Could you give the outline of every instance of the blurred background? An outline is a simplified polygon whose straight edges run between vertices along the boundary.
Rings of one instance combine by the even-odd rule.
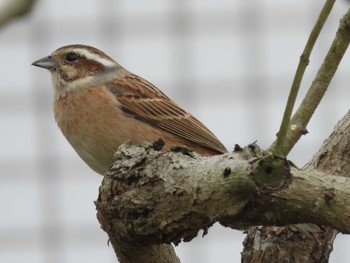
[[[0,28],[0,65],[1,73],[0,95],[0,262],[54,263],[69,262],[117,262],[112,248],[108,246],[107,235],[99,228],[94,204],[102,178],[87,167],[66,141],[56,126],[52,110],[52,87],[49,73],[29,65],[34,61],[47,55],[62,45],[80,43],[92,45],[104,51],[126,68],[150,81],[208,126],[230,150],[237,143],[244,146],[255,141],[262,147],[268,147],[275,139],[294,73],[300,56],[310,31],[323,5],[323,1],[306,0],[262,1],[158,0],[139,1],[133,0],[60,0],[37,1],[31,12],[26,16]],[[301,139],[289,156],[299,167],[306,163],[317,150],[339,120],[349,108],[350,58],[346,54],[326,96],[308,126],[309,134]],[[203,239],[200,235],[192,242],[179,244],[176,250],[183,263],[196,262],[239,262],[244,236],[241,232],[215,225]],[[335,34],[340,19],[350,6],[347,1],[337,1],[312,55],[299,98],[305,93]],[[338,235],[330,262],[350,262],[350,237]],[[4,10],[5,3],[14,1],[0,0],[0,10]]]

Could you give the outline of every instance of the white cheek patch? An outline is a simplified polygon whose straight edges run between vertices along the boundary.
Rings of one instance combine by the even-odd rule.
[[[56,74],[52,74],[52,78],[53,84],[55,91],[55,95],[54,95],[56,100],[62,97],[64,97],[71,93],[85,88],[103,85],[104,82],[110,81],[114,78],[116,73],[112,71],[110,71],[103,74],[102,74],[98,76],[89,76],[71,81],[67,82],[58,77]]]
[[[54,89],[55,87],[55,95],[54,95],[56,100],[60,98],[65,97],[69,94],[75,91],[77,91],[86,87],[97,86],[95,85],[101,84],[98,82],[102,82],[101,80],[92,76],[84,77],[86,78],[78,79],[73,81],[67,82],[61,79],[57,78],[57,76],[53,76],[52,78]]]
[[[79,49],[74,49],[74,51],[83,56],[87,59],[96,61],[100,63],[104,66],[108,68],[109,67],[114,67],[116,66],[116,62],[107,58],[104,58],[95,53],[91,53],[87,50],[85,49],[81,49],[77,48]]]

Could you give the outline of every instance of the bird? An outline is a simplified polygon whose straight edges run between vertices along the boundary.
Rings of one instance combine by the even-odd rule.
[[[91,46],[79,44],[74,44],[60,47],[49,55],[32,63],[32,65],[46,69],[51,73],[54,94],[53,99],[54,116],[58,126],[65,137],[84,162],[99,174],[104,175],[114,160],[114,154],[120,145],[126,142],[137,144],[144,141],[153,142],[161,138],[165,143],[163,150],[168,150],[173,146],[183,146],[202,155],[209,156],[222,154],[227,152],[226,148],[211,131],[191,114],[183,109],[160,90],[148,81],[132,73],[123,67],[105,53]]]

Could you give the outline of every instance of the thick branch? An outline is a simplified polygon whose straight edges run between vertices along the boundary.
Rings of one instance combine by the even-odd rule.
[[[311,262],[324,263],[329,262],[328,259],[333,247],[333,242],[338,232],[330,227],[323,227],[319,228],[315,232],[315,226],[302,224],[295,228],[295,226],[277,227],[253,227],[249,228],[247,236],[244,242],[244,250],[242,254],[242,262],[248,262],[250,263],[261,262],[275,263],[283,261],[288,262]],[[315,169],[329,174],[350,176],[350,110],[341,121],[337,125],[332,133],[317,153],[304,169]],[[298,231],[302,226],[303,234]]]
[[[153,150],[150,145],[142,147],[122,145],[117,152],[117,160],[110,170],[109,178],[105,178],[100,190],[100,198],[96,203],[101,224],[108,232],[117,233],[118,238],[135,244],[153,244],[188,241],[195,237],[200,229],[208,229],[213,223],[218,222],[234,228],[240,228],[253,225],[280,225],[309,222],[324,225],[329,225],[345,233],[350,233],[350,205],[348,201],[350,197],[350,179],[343,177],[328,175],[318,172],[307,171],[292,169],[293,181],[289,180],[288,175],[274,188],[267,187],[262,181],[259,174],[254,173],[259,165],[259,159],[253,161],[242,158],[242,154],[235,153],[212,157],[195,157],[173,152],[163,153]]]

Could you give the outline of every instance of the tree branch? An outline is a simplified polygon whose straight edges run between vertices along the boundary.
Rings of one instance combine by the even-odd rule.
[[[301,104],[291,120],[287,134],[283,143],[279,148],[278,153],[284,156],[288,154],[300,138],[306,131],[306,127],[314,112],[319,104],[325,93],[335,73],[340,62],[348,47],[350,40],[350,8],[342,19],[341,19],[339,27],[334,40],[314,80]],[[270,150],[275,149],[276,141],[270,146]]]
[[[277,263],[282,261],[291,262],[310,262],[327,263],[333,247],[333,242],[338,232],[330,227],[321,227],[318,231],[314,232],[314,226],[310,231],[306,229],[307,235],[294,230],[301,230],[299,225],[297,229],[293,226],[287,226],[285,227],[251,227],[248,231],[247,236],[244,242],[244,250],[242,254],[242,262],[252,263],[259,262]],[[350,176],[350,110],[341,121],[337,125],[332,133],[322,146],[319,151],[305,167],[306,170],[312,170],[316,169],[323,172],[336,175]],[[301,226],[305,228],[305,224]]]
[[[29,13],[32,9],[36,1],[37,0],[9,0],[1,5],[0,8],[0,28],[5,26],[7,24],[13,20],[24,16]]]
[[[334,227],[344,233],[350,233],[350,205],[347,201],[350,196],[350,178],[333,176],[341,171],[343,176],[350,173],[342,164],[344,160],[349,163],[349,148],[350,120],[349,113],[335,133],[338,137],[330,137],[330,148],[317,156],[316,161],[305,170],[291,169],[286,161],[270,155],[266,156],[258,155],[253,151],[242,153],[235,153],[207,158],[186,153],[162,152],[155,151],[150,144],[141,146],[122,145],[115,156],[117,160],[104,179],[96,205],[98,211],[97,215],[103,229],[107,232],[118,257],[121,262],[179,262],[171,246],[166,244],[192,240],[202,228],[205,233],[214,222],[219,222],[225,226],[241,229],[253,225],[280,225],[300,223],[312,223]],[[335,39],[328,54],[307,94],[297,112],[292,119],[281,154],[287,154],[305,130],[307,124],[318,104],[324,94],[349,43],[350,17],[349,11],[343,18]],[[259,253],[253,254],[259,261],[267,250],[270,228],[276,233],[276,228],[272,227],[256,233],[252,242],[257,245],[259,233],[267,238],[261,243],[265,248],[252,248]],[[329,229],[315,237],[315,243],[323,243],[322,238],[330,240],[327,251],[331,251],[331,245],[336,233]],[[328,174],[313,170],[312,167],[330,166],[331,161],[337,164],[337,170],[330,169]],[[344,149],[343,154],[339,154],[340,143]],[[334,144],[338,138],[342,138],[338,145]],[[334,161],[330,157],[342,159]],[[253,144],[250,149],[257,148]],[[275,239],[280,242],[280,238]]]
[[[277,139],[272,152],[277,155],[284,155],[283,148],[283,144],[285,143],[285,139],[288,130],[293,109],[297,96],[304,73],[309,63],[310,54],[323,27],[323,26],[329,15],[336,0],[327,0],[324,5],[313,29],[310,34],[310,35],[300,59],[294,78],[289,95],[284,113],[279,132],[278,131]]]
[[[350,190],[350,178],[330,175],[313,170],[300,170],[292,167],[292,181],[287,172],[276,182],[261,180],[259,169],[265,165],[261,163],[264,157],[246,159],[244,153],[234,153],[211,157],[192,156],[171,152],[164,153],[153,150],[151,145],[138,146],[122,145],[117,152],[117,160],[111,168],[100,189],[100,195],[96,204],[100,223],[109,236],[112,243],[118,245],[121,241],[139,247],[146,247],[173,242],[188,241],[195,237],[200,229],[207,230],[214,222],[219,222],[223,225],[241,229],[253,225],[280,225],[300,223],[312,223],[331,226],[344,233],[350,233]],[[341,128],[341,136],[350,136],[350,112]]]

